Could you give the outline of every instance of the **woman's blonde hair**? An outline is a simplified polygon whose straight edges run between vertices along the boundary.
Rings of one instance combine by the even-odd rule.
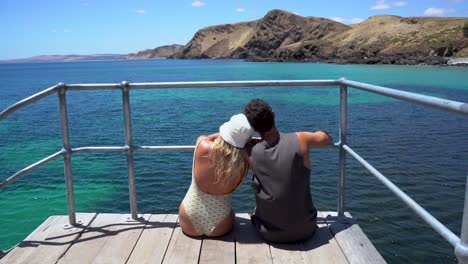
[[[213,163],[213,165],[215,172],[215,183],[221,182],[222,183],[226,183],[233,180],[233,177],[239,176],[245,172],[245,162],[243,154],[241,149],[233,146],[223,140],[221,136],[220,136],[215,139],[210,155],[210,158]]]

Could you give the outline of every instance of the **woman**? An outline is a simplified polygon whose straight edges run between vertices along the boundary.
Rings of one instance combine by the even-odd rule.
[[[234,219],[234,214],[231,207],[231,193],[240,186],[248,171],[248,158],[247,153],[242,149],[251,138],[253,131],[243,113],[232,116],[230,120],[221,126],[218,133],[207,136],[201,136],[197,139],[194,154],[192,169],[192,182],[186,195],[179,208],[179,223],[184,233],[190,236],[200,236],[204,235],[214,237],[223,235],[232,230]]]

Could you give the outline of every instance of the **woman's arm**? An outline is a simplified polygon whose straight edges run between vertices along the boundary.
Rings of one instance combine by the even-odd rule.
[[[202,140],[206,139],[210,141],[214,141],[219,135],[219,133],[215,133],[210,135],[206,136],[208,135],[203,135],[199,136],[197,140],[196,139],[196,144],[197,144]]]

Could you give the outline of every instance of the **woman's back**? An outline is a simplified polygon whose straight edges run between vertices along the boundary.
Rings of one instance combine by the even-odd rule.
[[[179,222],[183,232],[192,236],[199,236],[203,235],[212,236],[219,236],[229,232],[232,228],[234,219],[234,215],[231,206],[231,194],[242,182],[248,170],[248,158],[246,152],[242,149],[250,139],[253,131],[244,115],[240,114],[231,117],[229,121],[220,126],[220,132],[209,136],[199,136],[194,153],[192,172],[192,182],[180,206],[179,213]]]
[[[195,182],[200,190],[208,194],[219,195],[227,194],[232,192],[241,184],[246,173],[248,168],[247,166],[247,162],[245,162],[244,168],[239,175],[234,175],[228,179],[217,180],[215,170],[210,155],[214,142],[209,140],[206,138],[201,138],[197,144],[197,148],[194,154],[193,169],[193,177]]]

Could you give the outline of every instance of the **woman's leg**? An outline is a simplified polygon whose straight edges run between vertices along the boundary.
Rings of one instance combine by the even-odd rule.
[[[197,232],[193,226],[184,207],[183,203],[182,202],[179,208],[179,224],[183,232],[184,233],[189,236],[197,237],[202,235]]]

